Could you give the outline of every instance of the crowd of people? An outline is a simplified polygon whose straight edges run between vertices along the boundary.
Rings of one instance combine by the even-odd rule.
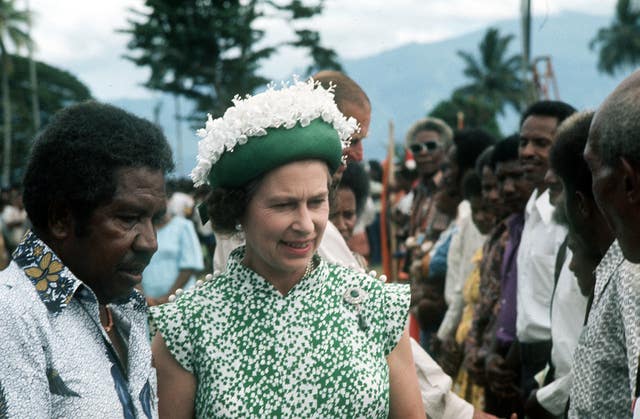
[[[407,134],[405,146],[414,156],[418,179],[391,208],[394,222],[408,221],[408,228],[395,238],[405,250],[399,262],[412,284],[412,314],[418,326],[414,337],[452,380],[448,388],[479,411],[500,417],[558,418],[563,417],[631,417],[639,390],[638,373],[640,310],[640,269],[637,256],[638,158],[633,118],[640,77],[635,72],[604,101],[597,111],[578,111],[565,102],[544,100],[533,103],[521,115],[519,133],[497,140],[482,130],[466,129],[453,131],[441,120],[429,118],[418,121]]]
[[[363,163],[372,105],[360,85],[338,71],[321,71],[305,81],[296,80],[235,101],[221,117],[206,121],[190,181],[165,178],[173,167],[171,150],[162,132],[152,123],[110,105],[88,102],[62,109],[35,139],[21,188],[3,195],[0,292],[0,418],[113,417],[133,418],[250,417],[608,418],[639,417],[640,295],[640,147],[635,139],[640,127],[633,117],[640,94],[640,72],[631,74],[595,111],[579,110],[561,101],[543,100],[530,104],[521,115],[518,132],[500,139],[479,128],[453,129],[440,119],[428,117],[415,122],[407,134],[398,160]]]

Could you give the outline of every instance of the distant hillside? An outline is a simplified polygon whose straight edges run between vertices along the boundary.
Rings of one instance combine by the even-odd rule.
[[[371,99],[373,110],[369,139],[364,142],[366,159],[381,159],[385,157],[388,134],[388,120],[394,119],[396,141],[402,141],[410,125],[431,110],[436,103],[447,98],[454,89],[465,83],[462,60],[456,55],[456,51],[463,50],[475,53],[486,30],[481,30],[440,42],[419,44],[413,43],[365,58],[344,61],[345,67],[350,76],[360,83]],[[596,72],[596,53],[589,50],[588,44],[599,28],[609,24],[610,18],[568,12],[557,15],[534,19],[532,26],[532,56],[551,55],[559,87],[560,98],[581,109],[596,107],[624,76],[609,77]],[[197,138],[186,122],[183,126],[183,173],[187,173],[193,165],[197,151]],[[175,126],[173,116],[173,102],[170,96],[163,96],[163,105],[160,115],[160,122],[175,151]],[[152,119],[152,111],[155,101],[121,99],[114,103],[142,116]],[[494,23],[502,35],[510,33],[516,36],[511,45],[514,52],[520,49],[520,29],[518,20],[511,20]],[[510,113],[500,120],[501,128],[504,133],[509,133],[517,129],[517,115]]]
[[[407,130],[414,121],[423,116],[439,101],[448,98],[453,89],[465,83],[462,60],[457,56],[456,51],[463,50],[475,53],[486,30],[480,30],[455,38],[430,44],[411,44],[369,57],[345,62],[347,72],[364,87],[372,102],[373,110],[369,140],[365,141],[365,155],[369,158],[384,158],[386,151],[385,145],[388,137],[388,120],[394,119],[396,141],[402,141]],[[532,27],[532,57],[551,54],[561,99],[580,109],[595,108],[614,87],[623,79],[625,75],[611,77],[598,73],[596,66],[597,54],[589,49],[588,44],[599,28],[610,24],[610,18],[569,12],[533,20]],[[513,51],[520,50],[521,40],[519,22],[515,20],[494,23],[503,35],[509,33],[516,35],[511,44]],[[517,130],[518,118],[512,113],[500,121],[503,134]]]

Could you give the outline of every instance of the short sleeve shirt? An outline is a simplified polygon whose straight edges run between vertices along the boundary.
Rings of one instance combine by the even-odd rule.
[[[175,301],[155,308],[152,312],[152,323],[162,335],[169,349],[178,362],[197,379],[195,407],[197,417],[387,417],[389,406],[389,373],[386,358],[398,343],[406,324],[410,293],[407,285],[385,284],[374,278],[321,260],[310,276],[305,277],[284,296],[267,281],[241,264],[244,252],[243,246],[232,253],[225,272],[184,294]],[[362,300],[359,304],[346,296],[355,294]]]
[[[203,257],[196,231],[191,221],[175,215],[166,225],[159,229],[157,235],[158,249],[143,272],[142,286],[146,296],[157,298],[165,296],[170,292],[181,270],[188,270],[200,271],[204,269]],[[194,284],[196,280],[192,277],[183,288],[188,288]]]
[[[634,394],[634,386],[638,365],[638,356],[640,352],[640,283],[637,279],[640,275],[640,267],[625,260],[618,242],[614,241],[595,271],[596,278],[593,303],[573,356],[573,379],[570,393],[569,418],[603,418],[607,417],[628,418],[632,417],[632,401]]]
[[[94,292],[72,273],[46,244],[30,231],[18,247],[8,268],[0,273],[0,366],[0,418],[27,418],[31,419],[66,418],[157,419],[156,374],[151,364],[151,350],[148,339],[147,312],[144,298],[134,290],[126,301],[109,305],[119,333],[127,349],[127,370],[121,369],[108,334],[100,324],[98,302]]]

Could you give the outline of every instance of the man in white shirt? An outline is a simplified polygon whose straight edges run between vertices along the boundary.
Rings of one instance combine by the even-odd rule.
[[[549,200],[548,186],[543,179],[549,167],[549,150],[553,144],[557,127],[567,117],[576,111],[570,105],[557,101],[539,101],[530,106],[524,113],[521,120],[519,157],[525,171],[525,176],[535,185],[535,189],[526,206],[525,213],[525,221],[520,245],[517,256],[517,313],[516,330],[519,343],[522,369],[521,386],[525,399],[536,386],[534,375],[545,367],[549,360],[551,348],[551,330],[550,307],[554,285],[554,272],[556,256],[559,248],[566,236],[566,229],[552,220],[553,206]]]
[[[598,212],[593,201],[591,191],[591,176],[582,155],[582,151],[587,138],[593,112],[580,112],[569,117],[559,126],[554,145],[550,152],[550,169],[546,180],[553,178],[560,186],[561,193],[559,206],[555,211],[562,214],[570,236],[563,265],[559,259],[556,265],[557,282],[555,286],[551,308],[551,325],[552,345],[550,369],[546,377],[545,387],[533,391],[526,404],[525,411],[530,417],[559,417],[565,412],[572,380],[573,354],[585,321],[587,306],[587,299],[593,292],[593,271],[613,239],[611,234],[605,234],[601,250],[590,250],[586,252],[576,248],[576,244],[585,242],[593,249],[598,241],[595,234],[586,234],[595,231],[602,231],[603,220],[598,224]],[[583,214],[594,214],[589,223],[585,223]],[[577,264],[588,265],[587,269],[577,269]],[[578,272],[575,276],[571,273],[570,266]],[[576,239],[576,235],[584,234],[584,239]],[[581,211],[576,204],[578,198],[580,202]],[[591,197],[592,206],[587,201],[587,197]],[[595,209],[595,213],[586,210],[590,208]],[[574,255],[572,249],[576,250],[578,254]]]

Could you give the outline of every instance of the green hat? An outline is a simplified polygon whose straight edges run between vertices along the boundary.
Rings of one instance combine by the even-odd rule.
[[[320,119],[315,119],[307,127],[302,127],[299,123],[292,128],[269,128],[265,136],[252,138],[245,144],[231,152],[225,152],[212,168],[208,177],[209,184],[214,188],[218,187],[233,188],[239,187],[251,180],[280,166],[296,160],[313,159],[324,160],[328,165],[331,173],[335,172],[341,163],[342,151],[341,141],[335,129],[330,125]]]
[[[236,97],[233,104],[221,118],[213,119],[210,114],[205,128],[197,132],[201,138],[196,166],[190,175],[196,187],[208,182],[213,187],[236,188],[269,171],[290,162],[308,159],[324,160],[332,173],[340,166],[342,149],[346,146],[352,134],[359,128],[355,118],[344,118],[334,101],[333,88],[326,89],[311,79],[306,82],[296,81],[277,90],[271,85],[264,92],[242,99]]]

